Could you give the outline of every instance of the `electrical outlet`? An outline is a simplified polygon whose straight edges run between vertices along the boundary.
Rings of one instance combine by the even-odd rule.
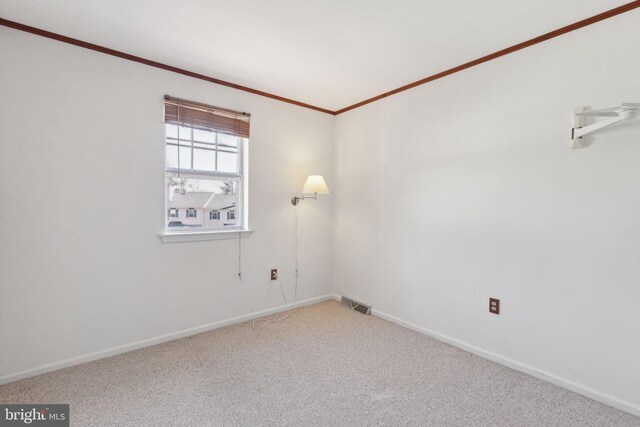
[[[500,300],[495,298],[490,298],[489,301],[489,312],[498,315],[500,314]]]
[[[271,269],[271,280],[277,280],[278,278],[278,274],[277,269]]]

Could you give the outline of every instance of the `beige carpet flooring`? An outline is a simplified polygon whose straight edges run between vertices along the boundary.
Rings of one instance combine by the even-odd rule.
[[[236,325],[24,380],[0,387],[0,403],[70,403],[72,426],[340,426],[353,425],[398,426],[640,426],[640,419],[582,396],[478,357],[375,317],[363,315],[331,301],[300,309],[293,317],[258,332],[251,329],[250,322]]]

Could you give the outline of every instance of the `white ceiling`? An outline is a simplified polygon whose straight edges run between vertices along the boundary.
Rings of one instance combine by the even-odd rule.
[[[547,32],[624,4],[630,0],[462,0],[454,1],[432,0],[132,0],[0,0],[0,17],[86,41],[332,110],[338,109]]]

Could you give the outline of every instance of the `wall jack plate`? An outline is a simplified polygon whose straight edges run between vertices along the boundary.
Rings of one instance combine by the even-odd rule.
[[[499,315],[500,313],[500,300],[495,298],[490,298],[489,301],[489,312],[493,314]]]

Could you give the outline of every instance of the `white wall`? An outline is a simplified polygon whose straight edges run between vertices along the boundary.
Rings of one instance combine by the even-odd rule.
[[[289,198],[300,191],[307,174],[320,173],[332,184],[334,117],[1,27],[0,32],[0,252],[0,380],[7,381],[42,366],[281,305],[282,301],[276,282],[269,281],[270,268],[278,268],[290,302],[293,296],[294,248],[294,210]],[[256,231],[243,242],[243,281],[237,280],[237,240],[162,244],[157,234],[164,226],[164,157],[163,98],[165,94],[252,113],[250,151],[250,227]],[[299,300],[326,295],[331,289],[331,197],[298,205],[300,236],[300,277]]]
[[[569,145],[572,107],[588,105],[598,108],[640,101],[640,32],[638,26],[640,11],[634,11],[519,52],[338,116],[336,121],[334,205],[335,209],[334,281],[336,290],[371,303],[374,309],[430,331],[558,377],[640,415],[640,213],[640,123],[628,123],[599,133],[589,148],[571,151]],[[502,315],[488,314],[488,297],[501,298]]]
[[[290,297],[293,283],[293,211],[288,198],[298,192],[307,174],[320,173],[326,177],[333,196],[299,204],[301,277],[299,300],[325,295],[332,289],[372,303],[376,310],[560,378],[618,402],[620,407],[640,412],[640,344],[637,327],[640,322],[640,195],[635,186],[640,178],[640,126],[631,123],[602,132],[586,150],[569,150],[570,109],[579,105],[605,106],[640,101],[638,10],[339,116],[333,117],[0,27],[0,323],[0,381],[37,371],[38,367],[281,305],[279,290],[268,278],[269,268],[278,267]],[[252,113],[250,200],[252,236],[243,241],[244,281],[236,280],[236,240],[163,244],[157,236],[164,218],[162,95],[167,94]],[[488,296],[501,298],[503,313],[498,317],[487,313]]]

